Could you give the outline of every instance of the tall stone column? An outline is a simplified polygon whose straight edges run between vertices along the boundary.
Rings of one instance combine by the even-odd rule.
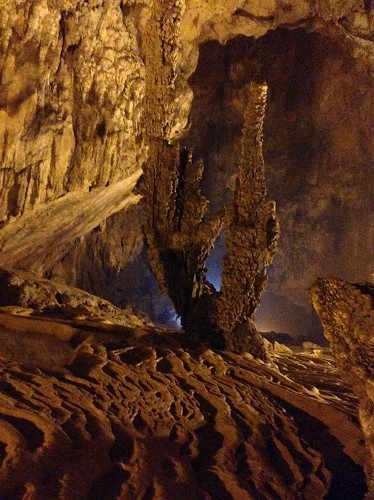
[[[220,326],[228,343],[244,349],[252,337],[257,337],[253,321],[253,316],[259,304],[267,282],[266,271],[274,258],[278,233],[278,226],[275,216],[275,202],[267,200],[266,193],[265,168],[262,150],[263,130],[267,92],[267,85],[253,82],[248,87],[247,107],[245,112],[235,196],[225,229],[226,241],[226,251],[223,261],[221,293],[218,308]]]
[[[207,214],[208,201],[201,192],[199,186],[203,171],[202,161],[193,161],[192,154],[173,143],[171,135],[175,85],[178,77],[176,72],[179,46],[179,25],[183,9],[182,1],[156,0],[149,23],[150,41],[145,50],[147,61],[145,126],[149,145],[149,159],[145,166],[141,189],[143,196],[144,230],[150,264],[157,278],[161,291],[171,298],[186,332],[199,340],[217,347],[251,352],[261,357],[265,356],[261,340],[253,325],[253,315],[258,305],[266,283],[266,269],[273,259],[277,234],[274,203],[266,200],[265,168],[262,153],[262,134],[266,100],[266,85],[253,83],[248,88],[248,106],[245,115],[235,197],[232,206],[208,219]],[[223,262],[222,292],[218,293],[206,279],[205,262],[224,223],[225,227],[227,253]]]

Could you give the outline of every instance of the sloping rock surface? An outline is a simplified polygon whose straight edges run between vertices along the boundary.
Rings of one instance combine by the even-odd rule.
[[[10,307],[13,312],[13,306],[16,306],[16,312],[24,316],[30,316],[43,313],[51,318],[83,320],[87,319],[125,326],[129,323],[133,326],[149,326],[150,323],[138,317],[129,310],[123,310],[114,306],[108,301],[90,294],[82,290],[45,279],[37,279],[19,271],[10,271],[0,268],[0,305],[4,308]]]
[[[59,315],[26,301],[0,307],[0,498],[56,498],[67,499],[98,498],[229,499],[364,498],[365,481],[361,465],[364,453],[361,431],[357,419],[357,400],[340,378],[334,362],[328,352],[300,353],[278,352],[267,365],[248,356],[205,349],[188,342],[182,333],[163,330],[143,324],[123,312],[123,323],[118,322],[99,299],[91,298],[91,314]],[[93,306],[96,299],[98,309],[95,316]]]
[[[318,279],[311,289],[312,300],[323,325],[325,335],[329,341],[338,364],[360,401],[359,416],[367,445],[366,470],[371,497],[374,498],[374,283],[364,283],[352,284],[336,278]]]

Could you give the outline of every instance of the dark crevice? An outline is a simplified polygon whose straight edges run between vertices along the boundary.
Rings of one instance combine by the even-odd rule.
[[[323,455],[325,464],[332,474],[331,484],[325,500],[359,500],[364,499],[367,489],[365,475],[362,467],[355,463],[343,450],[342,443],[334,436],[330,432],[329,428],[322,422],[308,414],[304,411],[291,405],[283,400],[272,395],[286,411],[288,415],[292,416],[298,428],[299,435],[311,446]]]
[[[209,494],[211,499],[228,500],[233,500],[232,496],[227,490],[223,482],[214,472],[210,471],[205,471],[197,476],[197,483],[200,488]]]
[[[109,454],[110,457],[113,462],[119,462],[128,463],[132,456],[134,452],[134,441],[132,437],[121,425],[117,423],[112,421],[111,424],[112,431],[115,438],[115,442],[112,448],[110,449]]]
[[[257,16],[243,9],[236,9],[233,14],[235,16],[244,17],[253,21],[255,21],[260,24],[272,24],[274,21],[274,16]]]
[[[215,464],[215,460],[214,457],[218,451],[222,447],[224,439],[223,435],[215,430],[214,426],[207,424],[196,429],[195,433],[198,439],[199,455],[191,461],[192,468],[197,472],[199,472],[209,466]],[[204,475],[207,473],[204,471]]]
[[[121,486],[129,479],[130,473],[122,468],[119,464],[116,464],[111,467],[109,471],[104,474],[100,479],[95,482],[90,491],[88,495],[88,498],[95,500],[112,499],[117,498],[121,498]]]
[[[4,414],[0,414],[0,419],[1,419],[10,424],[22,435],[27,443],[28,447],[30,451],[34,451],[43,445],[44,441],[44,432],[39,428],[31,421],[26,419]]]

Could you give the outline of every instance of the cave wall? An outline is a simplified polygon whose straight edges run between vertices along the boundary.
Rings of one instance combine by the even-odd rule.
[[[1,197],[0,202],[2,221],[21,214],[38,204],[47,202],[75,189],[104,185],[132,174],[145,158],[141,127],[141,104],[144,93],[144,63],[141,57],[139,31],[142,27],[141,10],[121,9],[120,1],[92,2],[37,1],[3,2],[0,21],[1,115],[0,145],[2,162],[0,170]]]
[[[25,0],[20,2],[0,0],[0,159],[0,218],[3,228],[0,232],[0,262],[2,266],[22,268],[80,285],[123,304],[123,280],[128,280],[129,262],[135,263],[142,258],[132,232],[139,225],[131,215],[131,232],[128,228],[126,211],[140,199],[128,195],[147,157],[144,117],[144,101],[147,70],[152,67],[146,57],[147,47],[151,42],[147,25],[157,1],[117,0]],[[181,136],[188,125],[192,94],[187,80],[197,67],[200,46],[203,55],[208,41],[217,40],[230,48],[230,41],[239,35],[258,38],[277,28],[291,29],[302,27],[325,35],[353,57],[364,77],[360,89],[348,75],[354,72],[340,70],[338,57],[331,57],[339,74],[345,74],[340,83],[351,97],[356,87],[356,98],[365,103],[353,118],[363,134],[366,110],[370,99],[365,82],[374,61],[371,31],[372,13],[366,2],[351,0],[336,3],[329,0],[307,1],[268,0],[264,2],[187,0],[178,2],[181,11],[180,28],[176,45],[174,93],[168,119],[171,140]],[[324,121],[315,108],[316,117],[308,116],[308,123],[313,122],[323,136],[323,127],[330,131],[329,140],[334,145],[340,136],[335,123]],[[237,131],[226,128],[227,138],[221,147],[227,157],[232,154],[228,140],[237,138]],[[240,96],[231,101],[232,108],[226,114],[237,114],[233,121],[240,122],[241,105]],[[193,111],[192,118],[192,147],[201,150]],[[356,133],[354,141],[359,152],[363,143],[371,159],[370,143]],[[335,98],[327,86],[331,67],[325,57],[325,82],[331,105]],[[199,93],[210,88],[202,83],[201,89],[193,88],[196,104],[200,102]],[[225,171],[214,173],[221,184],[228,181]],[[145,278],[132,289],[144,288],[148,282],[148,271],[144,271]],[[329,114],[326,102],[326,118],[343,116],[343,100],[340,114]],[[353,147],[340,155],[342,163],[349,157]],[[285,179],[287,167],[273,170]],[[211,110],[210,122],[219,119],[219,112]],[[272,120],[279,119],[280,106],[271,113]],[[353,245],[360,247],[362,239],[358,235]],[[352,215],[350,224],[356,228],[356,218]],[[211,56],[215,54],[214,44],[210,44]],[[206,73],[206,84],[214,77]],[[143,259],[139,266],[145,270],[147,266]],[[166,13],[168,4],[166,0],[162,4]],[[230,193],[230,178],[225,193]],[[142,295],[134,294],[133,303]],[[281,164],[278,152],[275,164]],[[343,118],[340,127],[348,124]],[[240,53],[235,64],[240,65]],[[352,186],[347,176],[346,185]]]
[[[330,278],[319,278],[310,289],[311,298],[323,325],[325,336],[329,340],[332,351],[344,379],[348,381],[359,401],[359,410],[358,415],[365,438],[366,449],[365,458],[365,470],[369,491],[367,497],[373,496],[374,474],[374,422],[373,361],[374,344],[373,340],[374,322],[374,284],[362,282],[358,284],[349,283],[340,279],[328,277]]]
[[[53,280],[74,283],[78,287],[104,297],[114,303],[124,305],[123,303],[126,294],[125,289],[133,284],[136,278],[134,274],[130,282],[126,282],[120,274],[141,256],[143,246],[143,242],[139,218],[139,206],[133,206],[128,209],[116,213],[106,219],[105,223],[97,227],[83,239],[76,241],[73,247],[55,266],[45,271],[46,275]]]
[[[374,236],[373,168],[374,164],[374,149],[372,139],[374,118],[373,77],[358,64],[351,54],[325,36],[300,29],[294,31],[278,29],[259,39],[239,37],[223,45],[211,41],[201,47],[198,68],[190,80],[195,98],[191,116],[192,126],[186,140],[204,159],[206,166],[205,190],[215,210],[230,199],[235,185],[235,173],[244,105],[244,87],[253,78],[265,79],[270,87],[264,134],[264,153],[267,164],[268,193],[270,197],[276,199],[281,228],[279,253],[270,272],[269,288],[270,292],[265,300],[266,311],[259,310],[260,324],[265,325],[265,317],[269,309],[293,311],[300,328],[319,328],[308,309],[303,313],[299,306],[307,304],[306,289],[318,275],[335,274],[351,280],[368,279],[374,267],[374,256],[371,243]],[[287,326],[283,321],[266,321],[267,328],[283,328]]]

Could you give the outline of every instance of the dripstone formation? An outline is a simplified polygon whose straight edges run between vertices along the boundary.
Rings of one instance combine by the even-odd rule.
[[[0,269],[0,306],[0,498],[14,500],[105,498],[171,498],[274,499],[365,498],[364,459],[371,495],[373,482],[372,285],[349,285],[335,280],[318,283],[315,301],[338,361],[354,386],[355,395],[346,385],[329,350],[311,344],[300,353],[259,338],[252,318],[266,283],[265,272],[273,257],[278,233],[273,204],[266,199],[262,152],[263,144],[271,197],[275,198],[284,233],[274,291],[294,298],[305,294],[306,282],[328,272],[367,276],[373,271],[372,168],[374,158],[373,125],[374,13],[369,1],[347,0],[0,0]],[[165,310],[166,297],[156,293],[151,265],[164,292],[170,295],[188,333],[167,330],[121,307],[130,304],[159,320]],[[223,230],[227,246],[220,292],[206,280],[205,262],[216,236]],[[252,81],[267,81],[270,90],[264,122],[265,87]],[[148,246],[148,260],[142,240],[141,213]],[[143,171],[140,192],[134,190]]]
[[[178,146],[171,146],[161,138],[151,139],[151,153],[141,186],[145,211],[145,233],[151,264],[163,291],[170,296],[181,319],[186,332],[217,347],[251,352],[257,356],[265,358],[265,351],[253,322],[253,314],[258,306],[266,284],[266,269],[274,257],[278,230],[275,214],[275,204],[266,200],[265,171],[262,153],[262,130],[266,100],[266,85],[253,83],[248,87],[248,103],[242,137],[242,144],[234,202],[232,206],[210,218],[207,217],[208,200],[200,193],[199,184],[203,171],[202,161],[193,161],[192,154],[185,150],[180,153]],[[206,260],[222,227],[225,231],[227,251],[223,261],[222,290],[218,293],[206,279]]]
[[[259,304],[266,285],[266,270],[274,258],[278,233],[278,226],[275,216],[275,202],[266,200],[265,168],[262,152],[262,133],[266,99],[266,86],[254,83],[249,86],[248,105],[245,113],[235,197],[230,212],[226,232],[226,253],[223,260],[222,279],[222,289],[217,306],[217,319],[219,330],[224,332],[224,337],[228,335],[232,344],[239,349],[250,349],[252,343],[258,347],[259,343],[253,321],[253,315]]]
[[[235,192],[233,178],[239,155],[242,119],[246,105],[243,89],[248,83],[248,46],[258,45],[271,92],[268,101],[264,149],[271,199],[275,198],[283,236],[271,282],[273,292],[295,300],[305,296],[304,283],[329,270],[335,275],[354,276],[354,280],[367,279],[374,260],[367,251],[374,231],[360,223],[362,210],[373,211],[370,184],[374,152],[372,140],[373,104],[371,93],[374,62],[372,34],[373,12],[361,1],[302,0],[251,2],[218,0],[167,2],[127,0],[52,0],[0,0],[0,22],[0,221],[7,234],[0,233],[0,264],[37,272],[39,276],[52,277],[115,301],[117,305],[142,303],[148,314],[158,309],[154,317],[160,319],[163,299],[151,290],[148,270],[135,280],[131,274],[132,267],[147,268],[145,252],[129,241],[140,221],[128,224],[128,213],[139,197],[124,203],[116,196],[128,187],[126,180],[140,175],[150,151],[145,124],[152,92],[154,97],[153,115],[167,114],[162,135],[167,141],[179,138],[202,159],[211,180],[214,204],[221,199],[219,193]],[[170,78],[162,79],[154,57],[159,41],[158,26],[165,34],[165,60],[169,58],[173,68]],[[339,258],[330,257],[342,243],[340,234],[331,239],[342,227],[345,238]],[[96,211],[97,197],[106,197],[105,206]],[[307,233],[311,226],[316,233],[311,245]],[[63,231],[71,224],[80,226],[78,231]],[[130,281],[138,281],[131,290],[122,285]],[[208,127],[213,132],[206,142],[203,135]],[[206,66],[201,67],[199,56],[206,56]],[[159,83],[149,87],[155,74]],[[27,252],[18,252],[27,242]],[[207,92],[209,103],[200,97]],[[75,208],[68,209],[72,196]],[[38,249],[35,261],[29,257]],[[200,66],[203,77],[197,78]]]
[[[248,103],[243,130],[235,199],[232,208],[207,218],[208,201],[201,193],[199,186],[203,171],[202,161],[193,161],[192,154],[185,150],[181,151],[173,139],[170,111],[173,107],[173,91],[178,81],[176,65],[180,48],[180,25],[182,4],[159,0],[155,4],[149,27],[153,43],[149,45],[147,54],[152,70],[147,78],[145,126],[149,142],[149,156],[140,186],[143,197],[145,235],[150,263],[163,292],[169,295],[187,333],[222,348],[228,347],[239,351],[248,350],[264,358],[265,352],[253,322],[253,315],[258,305],[266,283],[266,267],[272,262],[277,234],[274,203],[266,201],[265,171],[262,153],[262,132],[266,100],[266,85],[252,83],[248,89]],[[227,252],[223,265],[222,291],[218,293],[205,277],[205,262],[225,222]]]

